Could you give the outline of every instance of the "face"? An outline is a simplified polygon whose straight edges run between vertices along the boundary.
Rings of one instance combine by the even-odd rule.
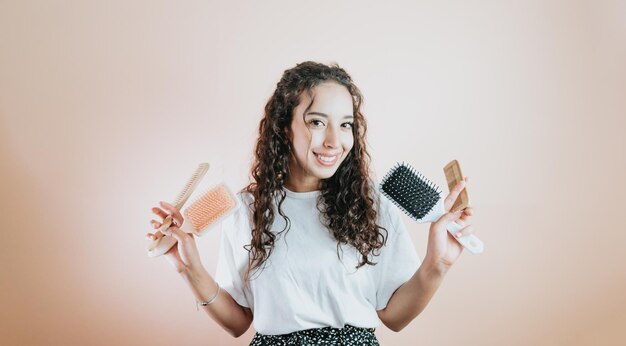
[[[340,165],[345,159],[353,146],[354,140],[352,130],[354,119],[352,98],[347,88],[334,82],[325,82],[312,89],[311,94],[304,92],[300,95],[299,104],[294,110],[289,132],[292,148],[292,156],[289,163],[290,173],[285,186],[292,191],[300,192],[311,191],[319,189],[320,180],[332,177]],[[314,99],[311,105],[311,95]]]

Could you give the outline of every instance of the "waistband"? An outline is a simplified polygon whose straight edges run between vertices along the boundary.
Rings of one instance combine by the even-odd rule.
[[[249,346],[264,346],[287,345],[301,345],[305,346],[312,345],[348,345],[357,343],[360,345],[379,345],[374,332],[376,328],[363,328],[346,325],[342,328],[325,327],[303,330],[281,335],[269,335],[261,334],[257,332],[251,342]]]

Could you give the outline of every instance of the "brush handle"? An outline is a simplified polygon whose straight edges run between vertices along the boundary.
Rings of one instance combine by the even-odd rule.
[[[463,227],[455,222],[450,222],[446,227],[449,233],[453,235],[456,240],[473,254],[479,254],[483,252],[484,248],[484,244],[479,238],[472,234],[464,236],[459,238],[454,235],[459,232]]]
[[[161,255],[168,251],[176,242],[175,238],[166,236],[161,232],[170,227],[173,221],[171,215],[168,215],[163,221],[161,226],[154,234],[154,241],[147,247],[148,257],[156,257]],[[201,163],[177,197],[173,204],[176,210],[180,211],[186,202],[192,194],[198,185],[200,181],[208,171],[209,167],[209,163]],[[161,241],[166,239],[166,241]]]

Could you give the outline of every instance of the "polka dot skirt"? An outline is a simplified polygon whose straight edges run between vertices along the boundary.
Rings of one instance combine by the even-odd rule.
[[[293,333],[278,335],[267,335],[256,333],[249,346],[267,346],[300,345],[306,346],[311,345],[326,345],[341,346],[364,345],[379,345],[374,332],[375,328],[361,328],[347,325],[343,328],[336,328],[328,327],[311,329],[293,332]]]

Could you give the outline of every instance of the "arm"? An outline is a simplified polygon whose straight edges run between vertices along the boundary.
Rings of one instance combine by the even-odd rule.
[[[235,337],[239,337],[246,332],[252,323],[253,317],[251,310],[238,304],[230,295],[226,290],[220,290],[219,294],[212,304],[202,307],[209,316],[225,330]],[[183,272],[181,274],[191,289],[197,301],[207,301],[213,297],[217,291],[217,284],[204,268],[199,268],[201,269],[193,272]]]
[[[447,212],[430,226],[428,242],[426,255],[422,264],[410,279],[396,290],[383,310],[378,311],[378,315],[381,321],[390,329],[397,332],[401,330],[423,311],[439,287],[449,269],[459,257],[464,248],[447,232],[446,225],[453,221],[465,227],[455,235],[461,237],[473,233],[473,226],[467,223],[469,217],[474,214],[471,207],[454,213],[448,212],[461,191],[465,188],[467,178],[451,190],[450,194],[444,201],[444,207]]]
[[[162,230],[163,234],[174,237],[178,243],[168,251],[165,256],[187,283],[198,301],[207,301],[214,297],[217,291],[217,284],[202,265],[197,247],[193,235],[185,233],[176,226],[183,224],[183,217],[173,206],[162,201],[160,205],[173,216],[174,224],[166,230]],[[204,311],[225,330],[235,337],[239,337],[246,332],[253,320],[253,314],[249,308],[243,307],[236,302],[227,291],[221,290],[212,304],[203,307]],[[164,219],[169,214],[159,208],[152,208],[154,213]],[[153,228],[157,229],[161,227],[161,222],[152,219]],[[148,239],[154,240],[154,233],[148,233]]]
[[[379,318],[387,327],[396,332],[400,331],[422,312],[436,292],[444,278],[446,273],[435,267],[424,262],[419,268],[409,281],[399,287],[394,293],[390,299],[385,309],[377,311]]]

